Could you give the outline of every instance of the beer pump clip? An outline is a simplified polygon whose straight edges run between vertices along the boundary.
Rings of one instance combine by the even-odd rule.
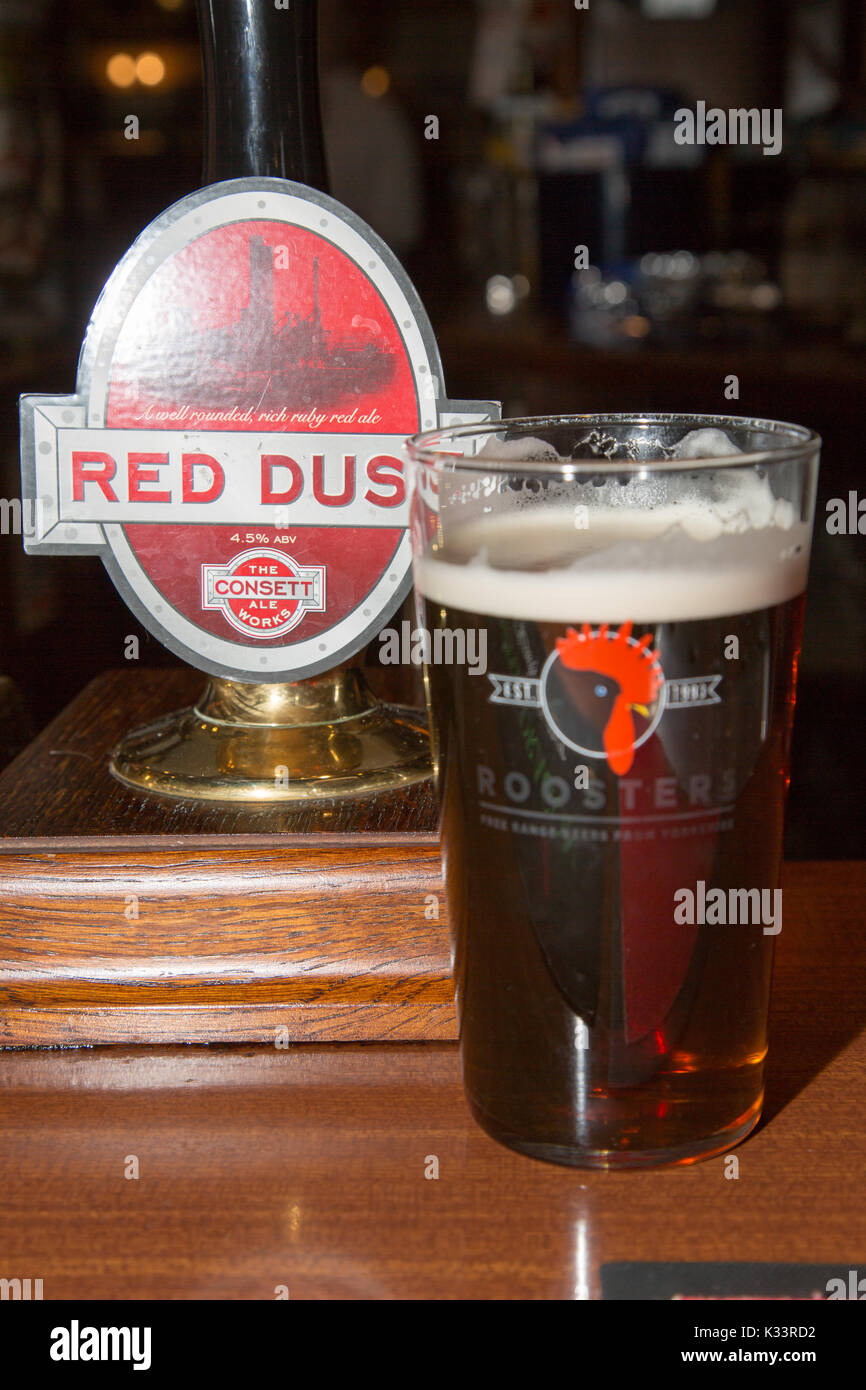
[[[140,790],[211,800],[295,801],[380,790],[417,781],[430,773],[427,731],[411,712],[377,702],[350,662],[399,606],[412,583],[404,438],[422,429],[496,417],[493,402],[448,402],[436,342],[421,302],[392,252],[358,217],[323,192],[282,179],[244,178],[214,184],[176,202],[143,232],[109,278],[86,332],[74,396],[24,396],[21,403],[23,495],[36,503],[37,528],[25,545],[31,554],[98,554],[132,614],[166,647],[211,677],[198,704],[134,732],[114,750],[111,767],[116,778]]]

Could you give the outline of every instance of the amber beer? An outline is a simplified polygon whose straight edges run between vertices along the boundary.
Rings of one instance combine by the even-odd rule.
[[[466,1091],[477,1119],[496,1139],[533,1156],[571,1164],[615,1167],[689,1161],[728,1149],[750,1131],[760,1115],[773,949],[784,920],[778,887],[796,671],[801,634],[818,443],[803,430],[779,437],[782,427],[727,420],[696,436],[695,422],[662,420],[650,423],[618,425],[641,441],[632,462],[583,460],[599,443],[586,423],[503,422],[501,438],[464,432],[412,448],[419,469],[415,500],[416,582],[422,626],[486,633],[487,672],[434,663],[427,672],[443,813],[443,852]],[[677,469],[677,434],[713,453]]]

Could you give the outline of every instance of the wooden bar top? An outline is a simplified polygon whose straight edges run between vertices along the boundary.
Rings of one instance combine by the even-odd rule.
[[[292,1299],[598,1299],[602,1265],[622,1260],[832,1263],[843,1272],[865,1262],[863,1079],[865,1075],[862,927],[866,866],[860,862],[787,865],[784,925],[777,947],[766,1108],[760,1127],[737,1150],[739,1177],[727,1177],[724,1157],[673,1170],[609,1173],[560,1168],[512,1154],[489,1139],[472,1121],[462,1094],[456,1045],[447,1043],[249,1045],[0,1051],[0,1277],[42,1278],[45,1299],[274,1299],[283,1285]]]
[[[281,1025],[292,1042],[450,1040],[456,1038],[447,931],[438,909],[442,893],[433,778],[388,792],[291,805],[224,805],[137,794],[114,780],[109,771],[110,751],[122,735],[200,697],[204,678],[194,670],[109,671],[91,682],[0,776],[0,1046],[270,1042]]]

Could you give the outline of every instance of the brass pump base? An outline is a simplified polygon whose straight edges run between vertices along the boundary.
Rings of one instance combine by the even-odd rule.
[[[420,782],[432,774],[429,734],[415,711],[379,702],[354,667],[296,683],[246,684],[220,678],[210,679],[198,704],[172,713],[125,736],[113,752],[109,769],[120,782],[138,791],[172,797],[227,803],[300,803],[386,791]]]

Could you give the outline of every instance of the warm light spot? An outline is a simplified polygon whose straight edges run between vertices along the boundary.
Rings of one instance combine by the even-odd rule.
[[[650,322],[645,317],[638,315],[633,315],[625,318],[622,322],[622,329],[628,336],[636,338],[641,338],[645,336],[649,333],[651,326]]]
[[[494,275],[488,279],[485,292],[486,305],[490,312],[500,316],[510,313],[514,309],[517,298],[513,282],[510,278],[502,275]]]
[[[111,84],[120,87],[128,87],[135,81],[136,71],[136,64],[131,55],[124,53],[115,53],[108,61],[106,65],[106,75]]]
[[[184,5],[184,0],[156,0],[158,7],[166,11],[173,12],[178,10]]]
[[[165,64],[157,53],[147,52],[139,55],[135,65],[135,73],[139,81],[145,86],[156,86],[162,81],[165,75]]]
[[[390,87],[391,81],[390,75],[385,67],[378,65],[374,65],[367,69],[362,76],[361,83],[363,91],[370,97],[379,98],[386,94]]]

